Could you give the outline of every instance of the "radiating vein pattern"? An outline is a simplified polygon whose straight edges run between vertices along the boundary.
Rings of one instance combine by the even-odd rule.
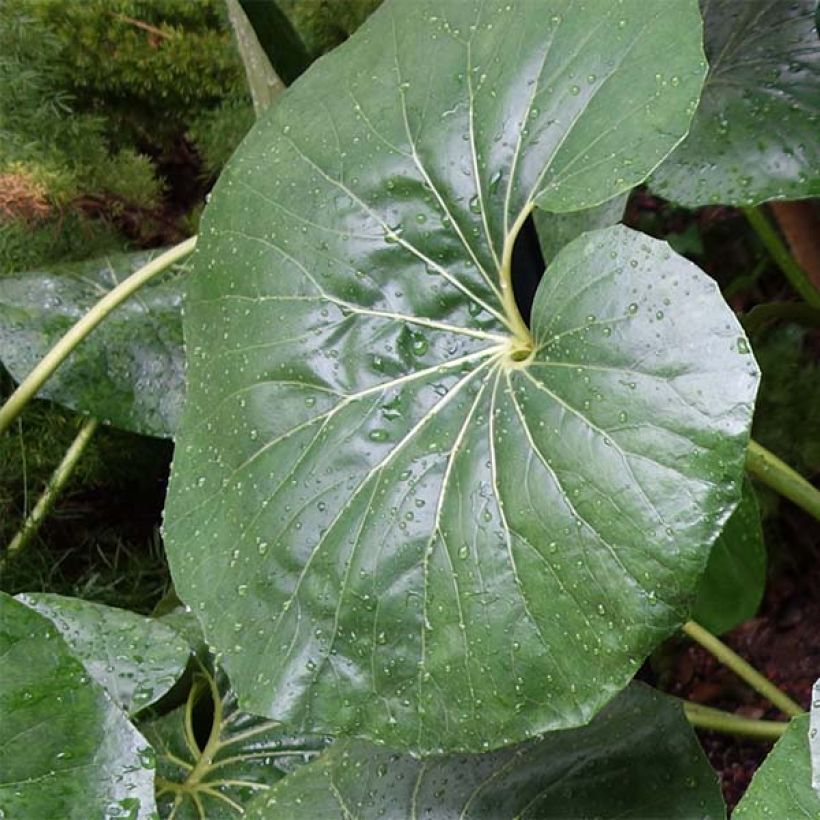
[[[188,398],[170,488],[166,533],[177,589],[196,610],[248,710],[283,720],[295,728],[365,735],[418,751],[492,749],[553,728],[583,724],[625,684],[650,648],[680,622],[715,535],[735,502],[757,373],[737,324],[706,277],[661,244],[619,228],[578,240],[552,263],[533,309],[534,354],[525,362],[513,359],[498,265],[513,238],[507,232],[538,199],[558,210],[593,205],[641,180],[682,135],[703,74],[696,3],[677,2],[674,13],[647,14],[644,3],[460,0],[432,3],[388,1],[349,43],[311,68],[249,137],[219,184],[204,220],[186,312]],[[646,68],[674,31],[676,84],[660,84]],[[680,317],[685,292],[695,316]]]

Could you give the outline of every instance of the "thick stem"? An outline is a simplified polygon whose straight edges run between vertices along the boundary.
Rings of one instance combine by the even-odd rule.
[[[197,237],[192,237],[170,249],[136,271],[109,292],[63,336],[37,365],[12,394],[0,410],[0,434],[5,432],[52,374],[86,336],[92,331],[117,307],[151,279],[186,256],[194,249]]]
[[[820,309],[820,292],[809,279],[806,273],[794,259],[774,227],[770,222],[761,208],[743,208],[744,212],[751,225],[772,257],[778,265],[793,287],[809,305]]]
[[[35,506],[17,533],[9,544],[4,555],[0,559],[0,569],[30,542],[50,512],[57,498],[69,479],[76,465],[98,426],[96,418],[86,421],[55,470]]]
[[[747,451],[746,468],[749,473],[797,505],[816,519],[820,521],[820,490],[814,486],[771,452],[753,440],[750,440]]]
[[[785,714],[792,716],[803,714],[804,710],[796,703],[720,640],[695,622],[689,621],[681,627],[685,634],[697,642],[760,694],[767,699]]]
[[[516,238],[528,216],[532,212],[533,204],[523,209],[513,225],[506,239],[502,254],[500,281],[504,312],[516,342],[524,351],[532,348],[532,339],[530,331],[523,319],[518,308],[515,298],[512,280],[512,254]]]
[[[684,701],[683,707],[685,715],[690,724],[698,728],[728,734],[758,739],[775,741],[781,737],[787,728],[788,723],[747,718],[702,705]]]

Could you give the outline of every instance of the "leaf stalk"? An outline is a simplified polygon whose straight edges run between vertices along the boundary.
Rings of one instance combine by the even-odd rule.
[[[787,464],[754,440],[750,440],[747,451],[746,462],[746,469],[754,477],[758,479],[820,521],[820,491]]]
[[[0,559],[0,571],[18,553],[25,548],[35,535],[55,504],[56,500],[67,483],[76,465],[81,457],[99,424],[98,419],[89,419],[83,425],[49,480],[41,496],[21,527],[9,544],[4,554]]]
[[[689,621],[683,625],[682,629],[685,634],[698,643],[751,687],[768,700],[785,714],[791,717],[803,714],[804,710],[794,701],[725,644],[703,627],[693,621]]]
[[[785,722],[752,719],[695,703],[684,701],[683,706],[684,713],[689,723],[698,728],[728,734],[758,739],[775,741],[781,737],[789,724]]]
[[[762,209],[763,208],[744,208],[743,211],[752,227],[771,256],[780,268],[794,289],[804,300],[808,304],[816,308],[820,308],[820,292],[811,281],[806,273],[793,257]]]
[[[110,291],[67,331],[20,384],[0,409],[0,435],[5,432],[43,385],[72,352],[110,313],[153,278],[191,253],[195,246],[196,237],[192,237],[170,249],[136,271]]]

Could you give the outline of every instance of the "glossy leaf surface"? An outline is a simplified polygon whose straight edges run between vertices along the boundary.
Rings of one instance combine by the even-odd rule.
[[[809,747],[809,714],[792,718],[785,734],[775,745],[755,774],[746,792],[733,813],[733,820],[772,820],[776,818],[815,818],[820,816],[820,796],[812,787],[812,780]]]
[[[190,394],[178,440],[166,518],[167,543],[177,590],[202,621],[208,641],[218,648],[244,707],[304,731],[359,734],[423,752],[496,748],[549,729],[583,724],[627,682],[645,655],[683,620],[712,541],[736,502],[757,373],[744,336],[710,280],[665,245],[620,227],[593,233],[566,247],[551,266],[534,302],[532,340],[503,296],[514,233],[535,202],[561,211],[592,206],[633,185],[683,133],[700,78],[698,9],[687,2],[648,15],[645,4],[531,2],[518,5],[454,1],[442,4],[388,2],[346,45],[312,67],[253,131],[216,188],[206,215],[186,310]],[[645,69],[662,52],[675,82],[662,83]],[[674,34],[676,50],[660,48]]]
[[[172,275],[156,283],[150,283],[114,311],[78,347],[46,383],[38,395],[130,431],[168,438],[175,430],[182,404],[184,361],[180,312],[182,288]],[[21,381],[60,338],[82,316],[114,286],[162,251],[117,255],[64,266],[52,272],[33,272],[0,278],[0,359],[15,380]]]
[[[143,727],[157,754],[157,784],[159,812],[162,817],[174,816],[175,820],[237,818],[250,800],[299,766],[315,757],[328,744],[324,739],[288,736],[278,724],[238,711],[235,695],[226,688],[218,692],[213,680],[200,677],[191,691],[186,706],[149,723]],[[208,724],[211,728],[199,733],[207,738],[201,746],[193,727]],[[212,709],[213,697],[219,697],[218,709]]]
[[[467,755],[421,761],[358,741],[338,743],[256,800],[247,811],[250,818],[301,820],[337,817],[364,819],[390,817],[491,820],[499,818],[649,818],[720,818],[726,815],[717,781],[678,705],[659,694],[639,685],[630,688],[584,728],[547,735],[546,739],[484,755]]]
[[[715,542],[710,555],[706,571],[700,583],[692,618],[714,634],[721,634],[755,615],[765,590],[767,557],[757,500],[754,489],[747,478],[744,483],[741,501]]]
[[[50,620],[58,630],[76,658],[80,660],[88,672],[126,712],[133,713],[156,701],[171,688],[185,669],[190,653],[187,643],[174,630],[158,621],[124,610],[75,598],[43,593],[19,595],[20,600]]]
[[[127,817],[136,819],[153,817],[155,812],[153,755],[148,744],[73,655],[53,624],[34,610],[0,592],[0,654],[3,668],[0,677],[0,813],[7,818]]]
[[[771,199],[796,199],[820,195],[820,142],[817,137],[820,126],[820,43],[813,19],[818,0],[702,0],[705,31],[705,46],[710,68],[702,98],[689,135],[654,175],[651,184],[655,192],[690,208],[712,203],[751,205]]]

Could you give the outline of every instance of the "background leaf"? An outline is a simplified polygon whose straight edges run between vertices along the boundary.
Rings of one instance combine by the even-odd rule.
[[[756,494],[750,482],[747,478],[744,482],[741,501],[715,542],[710,555],[706,570],[700,584],[692,615],[693,619],[713,633],[721,634],[755,615],[765,590],[767,557]]]
[[[128,431],[169,438],[175,429],[182,404],[184,385],[184,366],[180,312],[182,287],[173,275],[145,286],[136,295],[112,312],[98,328],[77,348],[37,394]],[[62,266],[51,272],[17,274],[0,278],[0,356],[4,365],[18,383],[26,376],[61,336],[115,285],[163,251],[123,254]]]
[[[565,245],[585,232],[618,224],[622,220],[630,192],[625,192],[594,208],[565,214],[553,214],[537,209],[532,213],[542,253],[548,265]]]
[[[625,818],[724,818],[725,810],[716,779],[677,703],[645,687],[635,684],[605,709],[587,728],[549,734],[542,740],[488,754],[433,759],[424,762],[358,741],[338,742],[315,761],[295,772],[249,806],[248,817],[291,820],[338,817],[358,818],[407,817],[464,818]]]
[[[680,3],[648,14],[644,2],[531,3],[509,12],[509,4],[454,0],[441,4],[388,2],[335,54],[315,63],[250,134],[216,188],[205,217],[186,309],[190,394],[179,436],[166,515],[167,543],[177,590],[201,620],[247,709],[282,720],[295,731],[363,735],[424,753],[495,748],[555,728],[583,724],[631,678],[644,656],[685,619],[711,543],[736,503],[757,376],[745,337],[710,279],[662,244],[620,227],[587,235],[564,249],[549,270],[533,306],[534,354],[522,362],[513,334],[522,332],[500,291],[516,232],[535,203],[559,211],[595,206],[638,182],[685,131],[703,72],[696,4]],[[666,66],[660,81],[645,67],[662,57]]]
[[[9,818],[117,817],[146,818],[154,817],[153,756],[148,744],[73,655],[53,624],[34,610],[0,592],[0,654],[3,664],[0,687],[0,813]]]
[[[689,135],[652,177],[651,184],[656,193],[690,208],[713,203],[750,205],[773,199],[796,199],[820,195],[820,142],[817,138],[820,106],[820,44],[814,24],[815,0],[776,2],[769,0],[702,0],[705,32],[705,46],[711,69]]]
[[[785,734],[775,745],[755,774],[748,789],[738,804],[732,816],[734,820],[767,820],[771,818],[794,818],[801,817],[812,818],[820,816],[820,796],[812,789],[809,750],[809,714],[791,718]]]
[[[156,701],[172,687],[185,669],[190,653],[187,643],[174,630],[158,621],[124,610],[74,598],[45,593],[27,593],[16,598],[50,620],[58,630],[76,658],[80,660],[91,677],[103,686],[113,700],[127,712],[134,713]]]

